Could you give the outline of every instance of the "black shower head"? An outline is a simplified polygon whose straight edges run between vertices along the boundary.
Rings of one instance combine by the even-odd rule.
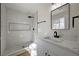
[[[28,16],[28,18],[35,18],[32,16]]]

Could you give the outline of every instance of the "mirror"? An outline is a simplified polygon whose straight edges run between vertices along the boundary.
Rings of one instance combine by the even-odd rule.
[[[69,21],[70,17],[69,19],[70,15],[69,17],[70,12],[69,14],[70,9],[69,4],[65,4],[65,5],[59,7],[51,11],[51,20],[52,24],[51,22],[51,28],[54,29],[68,29],[69,27]]]

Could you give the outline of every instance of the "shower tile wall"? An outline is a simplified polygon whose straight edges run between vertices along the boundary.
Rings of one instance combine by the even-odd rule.
[[[22,49],[22,47],[27,45],[28,41],[33,41],[33,31],[32,30],[33,18],[31,19],[27,18],[28,15],[33,15],[28,13],[27,15],[27,13],[23,13],[16,10],[10,8],[6,8],[7,14],[6,12],[7,20],[7,32],[6,45],[6,50],[10,52],[9,50],[13,50],[11,51],[15,50]],[[9,31],[10,27],[9,29],[9,23],[24,23],[32,25],[31,26],[31,30],[25,31]]]

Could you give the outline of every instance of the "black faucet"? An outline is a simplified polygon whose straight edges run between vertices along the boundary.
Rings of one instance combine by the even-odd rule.
[[[55,38],[59,38],[59,35],[57,35],[57,30],[56,32],[55,30],[54,35]]]

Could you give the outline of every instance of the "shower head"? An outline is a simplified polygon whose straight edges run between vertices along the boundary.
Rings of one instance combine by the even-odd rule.
[[[32,16],[28,16],[28,18],[35,18]]]

